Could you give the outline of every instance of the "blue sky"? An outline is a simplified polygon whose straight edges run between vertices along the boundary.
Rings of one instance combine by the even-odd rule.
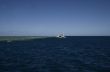
[[[89,36],[103,36],[110,35],[110,0],[0,0],[0,35],[7,35],[5,36],[12,35],[38,35],[36,36],[43,35],[56,35],[63,32],[63,33],[67,35],[80,36],[86,35]]]

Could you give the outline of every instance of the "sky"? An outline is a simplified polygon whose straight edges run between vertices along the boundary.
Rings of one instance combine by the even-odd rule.
[[[47,36],[51,36],[56,35],[60,33],[64,33],[65,35],[80,36],[110,36],[110,0],[0,0],[0,36],[12,36],[16,35],[25,36],[42,36],[40,35]]]

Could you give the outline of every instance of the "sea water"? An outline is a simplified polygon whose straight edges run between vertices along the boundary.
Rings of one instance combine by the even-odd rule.
[[[0,72],[110,72],[110,37],[104,36],[70,36],[72,37],[60,38],[53,38],[37,39],[22,41],[11,41],[13,42],[0,41]]]

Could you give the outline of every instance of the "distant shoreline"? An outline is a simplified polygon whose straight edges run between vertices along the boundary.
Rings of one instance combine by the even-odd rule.
[[[17,41],[26,40],[35,39],[48,38],[50,36],[0,36],[0,41],[8,41],[6,42]]]
[[[57,37],[55,36],[0,36],[0,41],[5,41],[9,42],[14,41],[21,41],[34,39],[42,39],[46,38]],[[110,37],[110,36],[65,36],[68,37]]]

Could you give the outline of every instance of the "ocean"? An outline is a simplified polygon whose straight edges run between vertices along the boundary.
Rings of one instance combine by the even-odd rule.
[[[5,41],[0,41],[0,72],[110,72],[110,36],[69,36],[65,38],[54,38],[54,37],[39,39],[35,39],[20,41],[13,41],[9,42]]]

